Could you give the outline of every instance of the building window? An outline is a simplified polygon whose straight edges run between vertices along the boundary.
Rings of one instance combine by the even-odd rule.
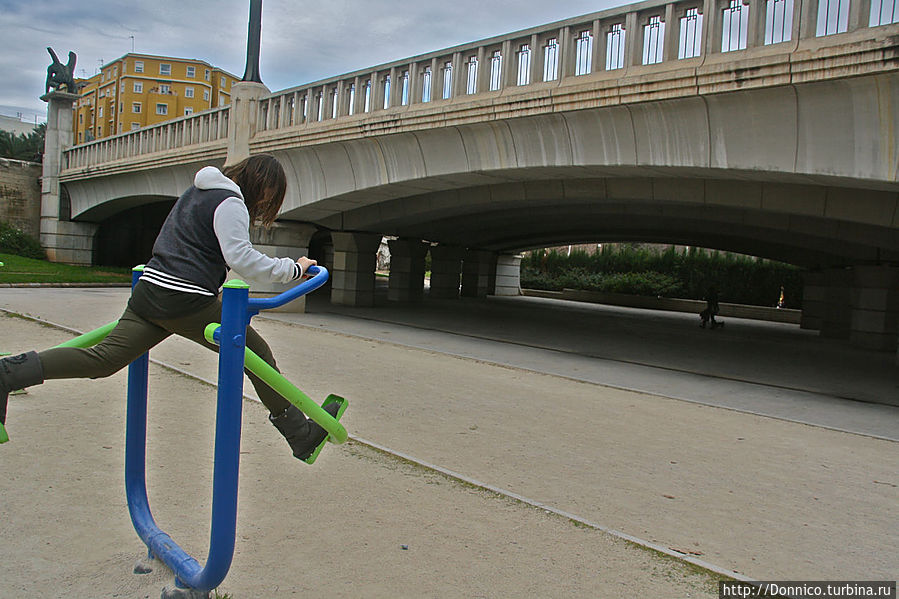
[[[194,88],[190,86],[186,86],[188,87],[185,87],[184,94],[185,98],[194,98]]]
[[[593,41],[590,31],[586,30],[581,32],[576,40],[576,56],[575,75],[578,76],[588,74],[592,71],[592,51]]]
[[[186,77],[191,78],[195,78],[195,73],[196,67],[194,66],[187,66],[186,69]]]
[[[626,31],[621,23],[613,24],[607,36],[607,45],[606,70],[614,70],[624,68],[625,40]]]
[[[159,89],[159,93],[168,95],[171,94],[171,86],[168,84],[160,84]]]
[[[338,115],[339,99],[339,95],[338,88],[334,87],[331,91],[330,95],[331,109],[331,118],[336,119]]]
[[[227,84],[225,77],[221,77],[220,80],[220,86],[222,89],[226,89],[226,82]]]
[[[818,36],[823,36],[841,33],[848,31],[849,10],[850,4],[850,0],[819,0],[818,5],[818,15],[816,34]]]
[[[136,130],[140,128],[140,123],[135,122],[131,122],[131,124],[130,126],[132,131]]]
[[[355,84],[350,84],[348,94],[348,115],[352,116],[355,112]]]
[[[167,115],[168,113],[168,105],[165,103],[157,103],[156,106],[156,114],[159,115]]]
[[[222,107],[226,105],[226,99],[224,96],[220,96],[219,99],[219,107]]]
[[[125,81],[122,81],[120,84],[120,93],[124,93],[125,91]]]
[[[499,90],[502,82],[502,54],[500,50],[495,50],[491,56],[490,75],[490,82],[489,89],[492,91]]]
[[[529,44],[522,44],[517,52],[518,64],[518,68],[517,85],[521,86],[530,84],[530,49]]]
[[[391,79],[389,75],[387,75],[384,80],[383,89],[384,96],[383,100],[383,104],[382,108],[386,109],[390,107],[390,99],[391,83]]]
[[[124,110],[124,102],[120,102],[119,107],[119,114],[123,114]]]
[[[721,51],[725,52],[745,49],[747,45],[747,39],[749,12],[749,7],[744,5],[742,0],[731,0],[728,8],[723,13],[722,46]],[[843,0],[848,5],[848,0]]]
[[[869,24],[872,27],[895,23],[899,23],[899,0],[872,0],[871,5],[871,12]]]
[[[422,77],[422,96],[421,101],[424,103],[431,101],[431,75],[432,75],[430,67],[425,67]]]
[[[103,116],[103,106],[101,105],[99,106],[98,107],[98,118],[102,118]]]
[[[452,97],[453,68],[452,62],[447,62],[444,65],[443,74],[442,99],[448,99]]]
[[[135,73],[143,73],[144,71],[144,62],[142,61],[135,61],[134,65],[134,69]]]
[[[98,125],[97,128],[97,138],[99,138],[103,136],[102,130],[102,125]]]
[[[661,16],[651,16],[648,23],[644,28],[643,64],[656,64],[662,62],[663,58],[665,23],[661,21]]]
[[[203,97],[204,101],[209,101],[210,97],[210,93],[208,89],[207,88],[204,92]]]
[[[185,116],[192,115],[194,111],[195,110],[191,107],[185,107],[184,112],[184,114]]]
[[[794,0],[767,0],[766,5],[765,34],[765,44],[770,44],[779,43],[791,40],[792,28],[793,4]]]
[[[409,71],[404,71],[402,74],[401,102],[402,105],[409,105],[409,90],[410,82]]]
[[[143,82],[137,81],[133,83],[133,92],[136,93],[142,93],[143,91]]]
[[[204,78],[206,81],[210,81],[210,77],[211,77],[209,69],[205,69],[204,74]]]
[[[371,79],[365,81],[364,88],[364,112],[370,112],[371,108],[371,94],[372,88]]]
[[[78,118],[79,124],[79,125],[83,125],[83,114],[79,114],[79,120]]]
[[[112,72],[112,74],[114,78],[118,76],[118,71],[117,66],[114,66]]]
[[[477,56],[471,56],[467,64],[467,70],[466,93],[469,94],[473,94],[477,93],[477,83],[478,61]]]
[[[544,70],[543,81],[551,81],[558,78],[558,65],[559,49],[558,40],[554,38],[549,39],[544,47]]]
[[[142,105],[141,102],[135,102],[133,103],[132,104],[132,113],[136,114],[141,112]]]
[[[160,63],[159,68],[159,74],[161,75],[170,76],[171,74],[171,64],[165,63]]]

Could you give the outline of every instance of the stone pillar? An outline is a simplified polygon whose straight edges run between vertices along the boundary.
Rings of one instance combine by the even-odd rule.
[[[858,266],[854,269],[854,284],[851,294],[851,324],[850,341],[852,345],[874,350],[896,351],[899,338],[899,267],[881,266]]]
[[[431,264],[430,297],[437,299],[459,299],[460,285],[461,266],[464,249],[456,246],[437,245],[431,247]]]
[[[495,263],[495,257],[492,252],[479,250],[470,250],[465,253],[463,260],[461,295],[465,297],[483,298],[489,294],[491,264]]]
[[[425,257],[429,248],[429,244],[419,240],[397,239],[388,241],[390,252],[390,267],[388,301],[412,302],[422,300],[424,287],[425,263]]]
[[[294,260],[308,255],[310,239],[317,229],[314,225],[294,223],[276,223],[269,227],[251,227],[250,236],[254,248],[272,257],[288,257]],[[287,284],[269,283],[260,283],[253,281],[245,281],[251,285],[250,297],[264,298],[271,297],[298,285],[300,281],[293,281]],[[281,312],[301,313],[305,312],[306,298],[302,297],[274,310]],[[236,273],[228,276],[237,277]]]
[[[334,249],[331,296],[331,303],[357,307],[374,306],[375,273],[377,262],[377,253],[382,236],[378,234],[367,233],[333,232],[332,237]]]
[[[53,91],[40,98],[48,103],[48,114],[42,170],[41,192],[40,240],[50,261],[81,265],[92,265],[94,236],[98,228],[96,224],[71,222],[70,208],[62,203],[63,191],[60,184],[60,172],[64,168],[62,152],[73,145],[73,104],[80,97],[76,94],[58,91]]]
[[[821,331],[824,319],[826,286],[824,273],[820,271],[814,272],[805,272],[802,277],[803,283],[802,310],[801,317],[800,328]]]
[[[257,121],[259,114],[259,99],[271,93],[264,84],[248,81],[236,82],[232,87],[232,98],[229,118],[227,159],[225,165],[230,166],[250,157],[249,142],[257,130]]]
[[[495,296],[517,296],[521,294],[520,283],[520,264],[522,257],[520,254],[513,255],[505,254],[497,255],[496,269]]]
[[[845,268],[835,268],[824,271],[825,282],[824,301],[824,319],[822,323],[821,335],[826,337],[842,339],[848,339],[850,335],[851,309],[850,304],[853,281],[853,274],[851,269]]]

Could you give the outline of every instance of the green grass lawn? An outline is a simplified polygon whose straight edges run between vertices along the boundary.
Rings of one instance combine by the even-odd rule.
[[[0,253],[0,260],[4,265],[0,267],[0,283],[131,283],[131,269],[127,268],[107,267],[89,267],[73,266]]]

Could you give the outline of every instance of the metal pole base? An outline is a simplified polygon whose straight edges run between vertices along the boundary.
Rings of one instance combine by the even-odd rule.
[[[161,599],[210,599],[211,596],[209,591],[202,591],[194,589],[182,588],[173,585],[162,588]]]

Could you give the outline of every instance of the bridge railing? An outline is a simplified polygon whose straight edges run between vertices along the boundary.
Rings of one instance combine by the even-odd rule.
[[[645,101],[863,74],[892,64],[876,40],[899,34],[899,0],[648,0],[384,64],[270,94],[259,101],[255,130],[251,132],[253,150],[276,150],[280,131],[308,128],[307,141],[342,139],[341,123],[347,136],[397,132],[401,126],[424,127],[630,102]],[[220,140],[229,136],[229,107],[223,107],[71,148],[64,153],[63,170],[77,169],[127,158]],[[414,107],[434,107],[431,111],[403,113]]]
[[[182,117],[162,123],[79,145],[64,151],[63,170],[83,167],[151,153],[167,151],[193,145],[217,141],[228,138],[230,106],[225,106]]]
[[[274,93],[259,103],[259,130],[271,131],[386,110],[468,97],[475,100],[515,89],[522,91],[590,79],[589,74],[618,79],[633,72],[632,68],[666,63],[661,69],[695,68],[716,54],[719,61],[740,61],[756,53],[792,53],[799,45],[799,41],[859,31],[866,28],[899,23],[897,0],[649,0],[501,36],[437,51]],[[823,46],[844,44],[849,41],[838,35],[832,41],[814,42]]]

